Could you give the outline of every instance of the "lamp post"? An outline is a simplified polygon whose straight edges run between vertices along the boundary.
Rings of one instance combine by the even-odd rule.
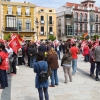
[[[38,19],[39,18],[36,18],[36,22],[35,20],[37,27],[36,25],[37,31],[37,41],[38,39],[38,27],[39,29],[38,22],[39,24]]]

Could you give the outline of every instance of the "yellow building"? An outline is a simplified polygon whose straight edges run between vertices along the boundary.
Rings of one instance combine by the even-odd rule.
[[[36,24],[37,22],[36,26],[37,38],[39,40],[45,40],[49,38],[49,35],[54,35],[56,38],[56,10],[52,8],[48,8],[42,7],[37,6],[36,9]]]
[[[0,26],[1,28],[1,32],[0,32],[1,34],[16,33],[20,35],[22,37],[23,37],[24,40],[35,40],[34,35],[35,37],[35,29],[34,31],[35,27],[35,6],[36,8],[35,4],[32,4],[28,2],[29,3],[23,2],[25,3],[11,2],[8,0],[4,0],[4,1],[2,0],[1,3],[1,10],[0,10],[1,12],[3,17],[1,19],[2,26]]]

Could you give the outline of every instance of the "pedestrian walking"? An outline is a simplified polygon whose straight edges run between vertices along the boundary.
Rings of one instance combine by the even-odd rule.
[[[73,44],[71,48],[70,47],[70,51],[72,55],[72,68],[73,72],[72,70],[72,75],[75,75],[77,67],[77,62],[78,56],[77,56],[79,51],[77,47],[76,48],[76,44]]]
[[[99,76],[100,64],[100,40],[99,42],[99,46],[96,47],[94,51],[94,61],[95,61],[97,65],[96,70],[96,77],[95,78],[97,82],[99,79],[98,74]]]

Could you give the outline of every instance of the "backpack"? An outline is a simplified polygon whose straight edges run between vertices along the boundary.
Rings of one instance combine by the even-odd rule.
[[[39,76],[39,82],[41,83],[42,82],[46,82],[44,81],[48,80],[48,75],[47,71],[43,71],[43,70],[45,66],[45,63],[43,69],[40,69],[40,65],[37,63],[39,67],[40,73],[38,76]]]

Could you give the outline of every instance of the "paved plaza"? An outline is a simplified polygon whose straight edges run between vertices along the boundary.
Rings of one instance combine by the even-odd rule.
[[[69,82],[68,84],[64,84],[64,75],[62,67],[60,67],[58,71],[59,81],[59,86],[53,87],[49,87],[49,94],[50,100],[100,100],[100,81],[96,82],[94,78],[92,78],[89,76],[89,72],[90,64],[83,61],[83,56],[79,55],[78,63],[78,67],[77,72],[75,76],[73,76],[73,82]],[[32,69],[27,66],[22,65],[24,66],[19,66],[19,68],[18,72],[16,76],[10,76],[9,74],[9,87],[3,90],[0,90],[0,94],[1,96],[0,100],[39,100],[37,88],[36,90],[35,86],[35,74]],[[60,61],[59,62],[60,64]]]

